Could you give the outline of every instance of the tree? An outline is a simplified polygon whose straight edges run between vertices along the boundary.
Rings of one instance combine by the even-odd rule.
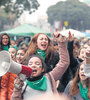
[[[17,18],[13,15],[10,15],[6,13],[5,12],[4,10],[0,9],[0,31],[3,31],[5,27],[6,26],[10,26],[11,27],[14,23],[16,19]]]
[[[71,28],[81,30],[89,29],[90,27],[90,21],[89,23],[90,19],[90,7],[84,3],[83,3],[78,0],[68,0],[64,2],[61,2],[63,1],[56,3],[58,4],[49,7],[47,11],[48,17],[48,21],[51,25],[54,24],[55,21],[61,21],[63,22],[63,26],[64,26],[64,22],[67,21],[68,21],[69,25],[68,24],[68,28]]]
[[[38,10],[39,4],[37,0],[0,0],[0,7],[3,8],[4,8],[5,12],[7,12],[8,14],[8,12],[16,14],[17,17],[19,17],[24,11],[28,11],[30,14],[36,10],[37,8]]]

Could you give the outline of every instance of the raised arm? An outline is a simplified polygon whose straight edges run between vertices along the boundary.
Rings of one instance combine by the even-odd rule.
[[[78,64],[80,63],[78,59],[74,56],[73,52],[74,48],[73,44],[74,42],[74,34],[71,34],[70,30],[69,32],[68,45],[67,46],[69,54],[70,59],[70,63],[69,67],[71,70],[73,74],[73,78],[74,77],[77,69]]]
[[[58,43],[59,49],[59,53],[60,59],[58,63],[54,69],[49,73],[52,74],[55,80],[56,81],[61,78],[61,77],[64,73],[68,67],[69,65],[69,56],[67,48],[66,44],[67,46],[67,38],[62,36],[61,34],[57,33],[55,33],[54,36]]]

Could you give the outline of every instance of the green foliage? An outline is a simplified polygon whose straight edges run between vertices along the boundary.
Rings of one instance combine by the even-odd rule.
[[[90,19],[90,7],[84,3],[80,2],[78,1],[80,0],[68,0],[64,2],[61,2],[63,1],[56,3],[58,4],[49,7],[47,11],[48,17],[48,21],[51,25],[54,24],[55,21],[61,21],[63,22],[63,26],[64,26],[64,22],[67,21],[68,21],[69,24],[68,27],[69,28],[77,29],[82,30],[89,29],[90,27],[90,21],[89,23]]]
[[[39,6],[40,6],[37,0],[0,0],[0,7],[3,7],[5,11],[5,12],[9,13],[8,12],[16,14],[17,17],[21,17],[20,16],[24,11],[28,11],[30,14],[36,10],[36,8],[37,10]]]
[[[4,25],[9,25],[13,24],[16,19],[17,18],[13,15],[12,15],[5,13],[5,11],[1,9],[0,10],[0,31],[3,31],[4,29]]]

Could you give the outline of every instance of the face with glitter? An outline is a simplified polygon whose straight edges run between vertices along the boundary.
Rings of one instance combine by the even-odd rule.
[[[32,67],[33,72],[32,73],[32,77],[36,77],[40,75],[41,75],[42,72],[44,72],[44,68],[42,67],[42,63],[40,59],[37,57],[34,57],[30,58],[30,59],[28,63],[28,65],[31,69]]]

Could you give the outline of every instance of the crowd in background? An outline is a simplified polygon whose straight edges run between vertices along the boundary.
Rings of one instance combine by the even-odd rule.
[[[86,58],[90,60],[90,56],[89,56],[90,52],[90,39],[84,38],[78,39],[73,36],[69,31],[68,39],[60,34],[58,33],[54,33],[54,35],[53,39],[52,39],[45,34],[43,33],[38,33],[32,37],[32,39],[28,41],[25,41],[24,38],[20,38],[16,41],[10,37],[7,33],[4,33],[0,35],[0,51],[5,50],[9,52],[11,56],[12,60],[20,64],[31,66],[32,66],[34,62],[31,60],[35,58],[35,57],[41,60],[42,64],[40,65],[38,70],[42,69],[40,73],[36,76],[31,76],[35,78],[31,78],[31,77],[25,82],[27,83],[21,91],[20,90],[23,85],[18,89],[17,89],[14,90],[16,82],[15,84],[15,80],[18,80],[19,78],[17,74],[7,72],[6,74],[1,77],[0,78],[0,100],[29,100],[29,91],[31,92],[32,91],[31,95],[35,95],[44,94],[41,91],[45,91],[47,90],[47,93],[53,94],[50,92],[56,92],[55,87],[57,90],[59,94],[63,93],[69,97],[72,99],[70,100],[89,100],[90,98],[90,79],[85,76],[83,70],[83,68],[84,62]],[[38,81],[43,78],[43,80],[42,85],[40,85],[38,90],[35,86],[31,86],[32,81]],[[48,84],[46,89],[46,85],[43,83],[43,82],[47,82],[49,85]],[[38,93],[37,92],[33,90],[33,88],[40,91]],[[89,57],[88,57],[86,57],[86,51],[87,53]],[[29,84],[32,89],[30,88],[31,89],[28,88]],[[35,69],[33,73],[36,72],[36,69]],[[49,81],[47,77],[47,75],[49,77]],[[44,89],[42,89],[43,85],[44,85]],[[38,67],[38,63],[37,61],[37,65]],[[62,66],[61,67],[61,68],[58,67]],[[68,100],[70,98],[66,99]],[[49,74],[46,73],[51,73]]]

